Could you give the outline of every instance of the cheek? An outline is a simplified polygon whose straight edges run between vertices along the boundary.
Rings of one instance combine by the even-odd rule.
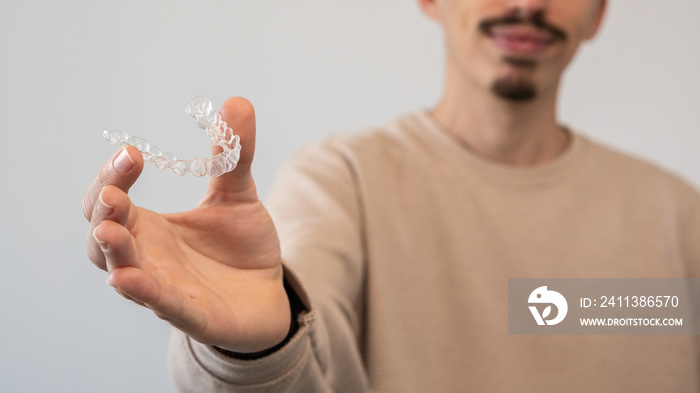
[[[443,20],[443,27],[445,31],[446,37],[450,42],[456,43],[464,40],[464,32],[466,29],[466,25],[468,22],[468,18],[461,14],[448,9],[444,11]]]
[[[549,22],[564,30],[567,35],[567,41],[558,56],[557,64],[563,62],[568,63],[579,48],[582,42],[586,40],[589,34],[593,20],[591,9],[583,6],[577,7],[563,7],[559,9],[552,9],[551,17]]]
[[[580,4],[579,6],[563,7],[557,10],[553,10],[553,15],[558,15],[557,21],[551,21],[560,27],[565,29],[571,41],[575,42],[585,40],[590,34],[594,24],[597,8],[592,8],[588,2],[585,4]]]
[[[451,57],[458,57],[463,55],[465,48],[468,48],[468,40],[465,33],[466,29],[466,25],[468,22],[467,18],[455,12],[450,11],[450,9],[443,10],[442,21],[442,25],[446,48],[447,52],[451,52]]]
[[[469,51],[475,47],[478,43],[478,33],[474,19],[471,13],[465,12],[457,12],[457,9],[452,16],[451,14],[448,28],[449,36],[448,38],[454,49],[464,53]]]

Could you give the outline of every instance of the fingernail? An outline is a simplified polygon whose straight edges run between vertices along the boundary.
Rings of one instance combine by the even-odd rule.
[[[97,234],[97,231],[99,227],[96,227],[93,231],[93,237],[100,247],[103,252],[105,252],[108,250],[108,246],[106,242],[100,239]]]
[[[99,193],[97,211],[103,216],[108,216],[112,214],[114,210],[114,206],[105,203],[103,199],[102,198],[102,193],[104,192],[104,188],[103,191]]]
[[[114,168],[123,173],[127,172],[135,165],[135,161],[131,158],[126,148],[122,148],[122,149],[118,156],[114,159],[113,164]]]
[[[109,274],[107,280],[107,284],[113,287],[114,287],[114,285],[112,281],[112,276],[113,275]]]

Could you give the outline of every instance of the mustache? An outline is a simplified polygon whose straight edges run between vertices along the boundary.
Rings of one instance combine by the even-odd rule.
[[[501,25],[505,26],[510,25],[531,25],[539,29],[547,32],[556,40],[566,41],[568,37],[564,30],[546,21],[544,17],[544,12],[539,11],[526,14],[519,10],[517,10],[504,16],[485,19],[479,23],[479,29],[486,35],[491,36],[493,27]]]

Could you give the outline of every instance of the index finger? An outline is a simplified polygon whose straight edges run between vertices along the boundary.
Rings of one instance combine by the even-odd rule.
[[[91,220],[95,204],[102,189],[107,185],[112,185],[118,187],[126,193],[135,182],[143,169],[143,158],[140,152],[133,146],[127,145],[118,150],[103,166],[89,187],[83,199],[83,211],[85,218],[89,221]]]

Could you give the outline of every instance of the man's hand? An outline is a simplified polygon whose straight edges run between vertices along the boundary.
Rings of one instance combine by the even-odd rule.
[[[222,117],[241,138],[242,150],[237,168],[232,172],[211,179],[205,196],[198,206],[190,211],[171,214],[158,214],[134,205],[126,194],[143,170],[143,159],[138,150],[130,146],[120,149],[103,167],[84,197],[83,208],[85,216],[90,222],[87,244],[88,257],[96,266],[109,272],[109,282],[120,294],[150,309],[157,315],[199,342],[224,348],[237,352],[257,352],[274,346],[286,337],[290,324],[290,310],[287,296],[283,287],[279,240],[270,216],[258,198],[250,170],[254,152],[255,138],[255,117],[252,105],[243,98],[230,98],[221,108]],[[221,148],[213,145],[213,154],[219,153]]]

